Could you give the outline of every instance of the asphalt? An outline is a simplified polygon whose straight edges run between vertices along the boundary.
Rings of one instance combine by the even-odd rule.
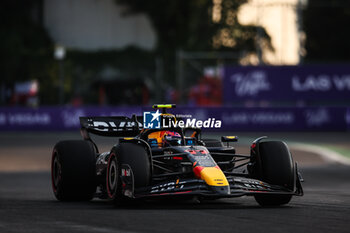
[[[138,203],[129,207],[117,208],[109,202],[97,199],[89,202],[62,202],[56,201],[51,190],[50,175],[47,168],[53,139],[75,138],[76,134],[68,135],[32,135],[25,133],[14,135],[0,135],[0,161],[13,161],[7,165],[24,160],[21,166],[12,166],[16,169],[0,169],[0,232],[112,232],[350,232],[350,167],[338,164],[320,163],[304,163],[303,158],[308,156],[301,151],[297,153],[301,164],[301,171],[305,180],[303,184],[305,195],[301,197],[294,197],[288,205],[276,208],[261,208],[252,197],[243,197],[198,203],[194,201],[167,201]],[[43,164],[36,168],[24,169],[26,164]],[[12,154],[9,159],[11,149],[20,154]]]

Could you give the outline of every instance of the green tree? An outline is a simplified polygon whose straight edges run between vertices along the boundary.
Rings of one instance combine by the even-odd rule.
[[[267,45],[271,47],[270,39],[265,30],[252,25],[246,26],[242,25],[238,22],[237,15],[240,6],[248,0],[167,0],[169,1],[159,0],[148,1],[140,0],[115,0],[117,4],[123,6],[125,10],[124,14],[132,14],[143,13],[147,15],[157,35],[157,44],[156,51],[165,61],[165,69],[169,69],[174,63],[176,50],[195,51],[223,51],[256,52],[257,45],[256,41],[258,29],[260,31],[259,35],[267,41]],[[172,74],[174,70],[166,72]]]
[[[182,49],[185,50],[202,50],[225,49],[248,50],[253,51],[256,49],[255,42],[257,27],[251,26],[243,26],[238,22],[237,15],[239,8],[242,4],[247,2],[247,0],[193,0],[189,1],[185,0],[170,0],[166,1],[162,0],[145,1],[141,0],[116,0],[117,4],[124,6],[126,14],[143,13],[148,16],[157,34],[158,42],[157,47],[158,51]],[[223,29],[227,29],[228,32],[227,39],[233,39],[235,43],[218,43],[214,45],[213,40]],[[264,29],[262,34],[267,40],[269,38]],[[213,17],[213,12],[218,15]]]

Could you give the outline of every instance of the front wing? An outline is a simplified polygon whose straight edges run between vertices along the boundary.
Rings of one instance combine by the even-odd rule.
[[[207,185],[204,180],[196,179],[183,179],[171,180],[142,188],[134,189],[133,180],[133,173],[129,166],[123,164],[124,171],[129,170],[131,171],[122,173],[122,179],[123,195],[133,198],[139,198],[163,196],[186,195],[191,195],[207,197],[222,198],[237,197],[246,195],[263,194],[281,194],[303,196],[303,190],[301,185],[299,176],[296,176],[294,190],[291,190],[279,185],[272,185],[262,181],[250,178],[242,177],[227,177],[229,184],[229,192],[225,194],[220,193],[212,187]],[[215,186],[216,188],[221,186]]]

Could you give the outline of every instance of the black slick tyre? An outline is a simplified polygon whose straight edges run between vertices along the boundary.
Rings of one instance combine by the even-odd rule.
[[[122,195],[121,169],[121,165],[125,164],[129,165],[132,171],[134,180],[134,189],[148,186],[150,183],[151,171],[149,157],[146,150],[143,146],[132,143],[122,143],[117,146],[113,148],[110,154],[107,165],[106,180],[106,186],[108,197],[113,200],[115,204],[120,205],[124,204],[128,202],[129,203],[130,199]]]
[[[259,170],[254,172],[259,175],[258,179],[273,185],[278,185],[288,189],[292,191],[294,186],[295,173],[294,168],[294,163],[291,155],[289,150],[287,146],[284,142],[278,141],[268,141],[266,142],[261,142],[258,144],[259,158],[256,159],[255,169]],[[256,194],[254,196],[257,202],[262,206],[277,206],[286,204],[290,202],[292,195],[290,194]]]
[[[96,190],[96,154],[93,146],[91,142],[80,140],[71,140],[67,141],[61,141],[56,144],[53,150],[51,165],[51,178],[53,191],[56,198],[62,201],[87,201],[92,199]]]
[[[224,146],[222,142],[220,140],[214,139],[202,139],[202,140],[204,143],[206,147],[222,147]]]

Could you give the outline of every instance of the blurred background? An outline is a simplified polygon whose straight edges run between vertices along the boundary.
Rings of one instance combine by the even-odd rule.
[[[350,0],[81,0],[0,0],[0,232],[70,232],[169,232],[192,231],[211,232],[238,229],[243,232],[256,232],[257,225],[272,232],[348,232],[350,209],[349,200],[350,130]],[[306,181],[304,185],[305,197],[292,199],[291,207],[259,209],[251,197],[228,200],[220,204],[144,207],[122,211],[112,211],[108,203],[59,203],[54,201],[49,174],[53,146],[60,140],[81,139],[79,117],[142,114],[144,108],[156,103],[177,103],[177,108],[171,111],[203,120],[214,118],[222,121],[221,129],[208,129],[204,136],[208,138],[218,138],[222,135],[238,135],[237,153],[249,153],[250,142],[259,136],[268,135],[271,140],[282,140],[287,143]],[[116,142],[116,138],[95,138],[102,151],[108,151]]]
[[[0,2],[0,52],[0,129],[71,129],[79,127],[79,121],[71,119],[80,115],[99,115],[141,113],[140,107],[158,103],[176,103],[199,118],[215,117],[226,121],[226,130],[326,130],[347,131],[350,127],[350,55],[350,32],[347,28],[350,21],[350,2],[345,0],[216,0],[168,1],[156,0],[149,2],[137,0],[5,0]]]

